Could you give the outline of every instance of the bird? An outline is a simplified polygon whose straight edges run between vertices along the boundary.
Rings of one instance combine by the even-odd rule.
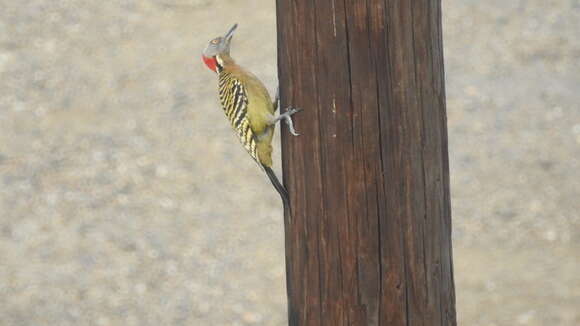
[[[206,66],[218,76],[218,92],[221,105],[226,116],[244,148],[265,173],[280,196],[285,210],[290,208],[289,194],[272,169],[272,140],[276,123],[283,120],[287,123],[289,132],[295,136],[299,135],[295,130],[291,116],[302,110],[300,108],[288,107],[284,113],[276,115],[279,104],[279,91],[277,91],[273,101],[265,86],[255,75],[238,65],[230,55],[230,48],[232,37],[239,24],[234,24],[225,35],[213,38],[202,52],[202,59]]]

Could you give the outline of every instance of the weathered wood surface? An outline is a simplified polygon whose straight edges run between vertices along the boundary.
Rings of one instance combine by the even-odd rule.
[[[279,66],[282,106],[294,105],[305,109],[294,118],[300,137],[293,137],[284,132],[282,137],[284,181],[290,192],[293,216],[285,215],[289,322],[290,326],[319,325],[456,325],[451,243],[451,222],[440,0],[344,0],[277,0]]]

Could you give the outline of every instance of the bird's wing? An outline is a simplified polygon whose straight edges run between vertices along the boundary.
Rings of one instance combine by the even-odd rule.
[[[221,72],[219,78],[219,97],[225,114],[237,134],[239,139],[244,147],[255,161],[259,163],[255,133],[251,125],[248,114],[248,99],[247,92],[243,84],[233,75],[225,72]]]

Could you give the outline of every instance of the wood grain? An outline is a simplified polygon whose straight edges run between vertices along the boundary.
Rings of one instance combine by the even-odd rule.
[[[293,215],[285,214],[288,307],[289,325],[455,325],[455,301],[452,268],[450,202],[440,1],[367,0],[349,1],[277,0],[279,67],[282,107],[291,105],[303,108],[303,112],[295,116],[295,126],[302,136],[293,138],[283,129],[282,138],[284,182],[290,193]]]

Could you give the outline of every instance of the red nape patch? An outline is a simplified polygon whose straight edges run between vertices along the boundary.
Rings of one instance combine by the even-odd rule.
[[[202,54],[202,58],[207,67],[213,71],[216,72],[217,66],[217,59],[214,57],[207,57],[203,55]]]

